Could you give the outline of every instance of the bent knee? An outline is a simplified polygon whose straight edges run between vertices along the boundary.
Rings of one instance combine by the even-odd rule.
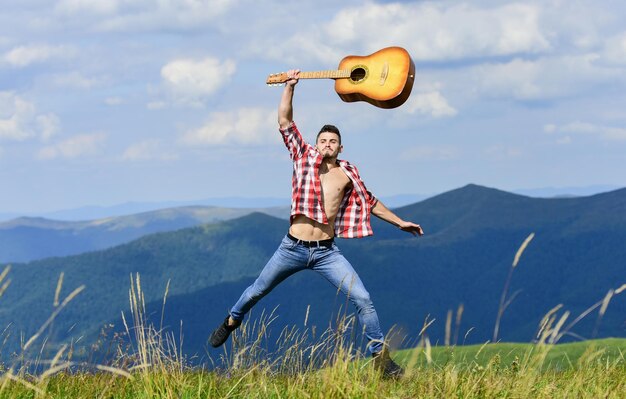
[[[354,304],[360,309],[361,308],[373,308],[373,303],[370,297],[369,293],[366,292],[359,295],[351,295],[351,299]]]

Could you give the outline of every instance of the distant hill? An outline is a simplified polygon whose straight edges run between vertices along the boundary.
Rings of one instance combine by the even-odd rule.
[[[170,231],[202,224],[234,219],[255,212],[262,212],[282,218],[288,218],[289,207],[259,208],[226,208],[203,206],[188,206],[183,207],[164,209],[136,214],[86,221],[60,221],[41,218],[23,217],[0,223],[0,262],[24,262],[56,256],[66,256],[104,249],[125,243],[146,235],[158,232]]]
[[[61,210],[47,213],[41,216],[52,219],[76,221],[98,219],[142,213],[173,208],[196,207],[229,208],[248,208],[253,209],[276,208],[284,207],[289,205],[289,198],[255,197],[244,198],[242,197],[218,197],[192,201],[172,201],[150,202],[130,202],[109,206],[86,206],[77,208]]]
[[[475,185],[469,185],[396,210],[400,217],[421,223],[427,234],[417,239],[374,218],[375,236],[358,240],[339,240],[339,246],[358,271],[373,299],[385,330],[395,324],[414,339],[427,316],[435,321],[428,330],[432,342],[443,342],[446,313],[464,304],[459,342],[478,343],[490,340],[504,281],[519,245],[533,231],[536,235],[526,250],[512,278],[510,292],[521,291],[502,318],[500,338],[506,341],[531,341],[543,315],[559,303],[571,313],[570,320],[626,282],[626,189],[580,198],[535,199]],[[87,346],[106,322],[120,326],[120,311],[128,309],[129,274],[139,273],[149,312],[159,318],[167,281],[171,280],[165,311],[164,323],[178,333],[182,321],[186,352],[203,354],[208,333],[224,316],[246,286],[251,283],[274,251],[288,227],[288,221],[255,212],[239,219],[150,235],[111,249],[75,256],[56,258],[15,265],[8,276],[13,280],[0,301],[0,326],[9,326],[6,348],[14,348],[20,331],[31,335],[54,309],[52,303],[59,274],[65,272],[62,297],[83,283],[87,288],[61,314],[50,331],[49,344],[82,336],[81,341]],[[278,317],[269,333],[276,339],[283,325],[295,325],[302,328],[309,304],[308,327],[326,328],[345,302],[323,278],[305,271],[288,279],[254,308],[254,317],[277,306]],[[613,297],[598,328],[598,337],[626,337],[626,296],[625,292]],[[572,335],[590,338],[596,326],[598,315],[596,310],[571,329]]]
[[[251,209],[283,208],[289,206],[290,201],[288,197],[276,198],[272,197],[217,197],[200,200],[188,201],[135,202],[129,202],[108,206],[85,206],[54,211],[33,213],[0,212],[0,222],[23,217],[48,219],[68,221],[83,221],[108,218],[155,211],[164,209],[190,207],[236,208],[240,209],[244,208]],[[384,203],[391,207],[396,207],[414,203],[432,195],[416,194],[401,194],[383,197]]]
[[[198,200],[177,201],[127,202],[109,206],[91,205],[51,211],[37,212],[0,212],[0,222],[23,217],[39,218],[68,221],[83,221],[101,219],[150,212],[164,209],[190,207],[236,208],[247,208],[254,209],[277,208],[289,206],[289,198],[257,197],[216,197]]]
[[[541,198],[568,197],[577,197],[594,195],[600,193],[618,190],[621,187],[612,185],[592,185],[590,186],[553,187],[548,187],[528,189],[517,189],[511,191],[517,194]]]

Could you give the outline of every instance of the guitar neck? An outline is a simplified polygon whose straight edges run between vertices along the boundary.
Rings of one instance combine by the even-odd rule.
[[[331,79],[346,78],[350,77],[351,70],[327,70],[325,71],[299,72],[299,79],[327,79],[327,78]]]
[[[348,78],[352,75],[350,70],[327,70],[325,71],[300,72],[299,79],[335,79]],[[275,85],[285,83],[290,80],[286,73],[279,73],[277,74],[273,74],[268,77],[266,83],[270,85]]]

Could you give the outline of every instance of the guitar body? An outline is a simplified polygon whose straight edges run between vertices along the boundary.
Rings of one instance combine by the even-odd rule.
[[[339,70],[350,70],[350,78],[335,79],[335,90],[342,100],[347,102],[364,101],[381,108],[394,108],[403,104],[408,98],[411,92],[415,76],[415,66],[410,56],[406,50],[400,47],[387,47],[367,56],[348,56],[342,59],[339,65]]]

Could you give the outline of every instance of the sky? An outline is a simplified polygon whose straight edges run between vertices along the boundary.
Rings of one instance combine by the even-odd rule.
[[[302,80],[295,89],[294,120],[310,142],[322,125],[329,123],[341,128],[344,147],[341,157],[357,165],[368,188],[380,197],[404,194],[434,194],[474,183],[505,190],[598,185],[626,187],[626,4],[622,1],[403,1],[305,0],[295,3],[271,0],[3,0],[0,16],[0,212],[40,212],[90,205],[107,206],[132,201],[188,201],[217,197],[290,197],[291,163],[277,130],[276,111],[282,88],[265,86],[267,75],[296,68],[306,71],[334,70],[345,55],[367,55],[387,46],[405,47],[416,65],[415,83],[409,101],[395,109],[380,109],[366,103],[345,103],[335,94],[333,80]]]

